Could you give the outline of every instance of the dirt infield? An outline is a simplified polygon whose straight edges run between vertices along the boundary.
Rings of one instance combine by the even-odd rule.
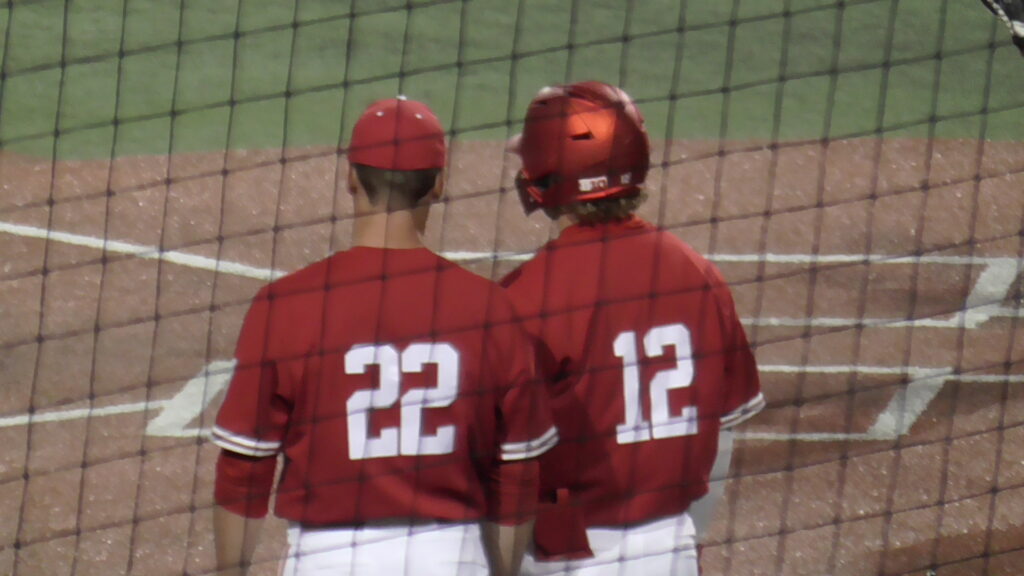
[[[964,141],[855,140],[788,144],[676,142],[658,145],[643,216],[670,228],[700,251],[712,254],[731,283],[760,362],[769,409],[740,430],[731,479],[704,548],[705,573],[756,576],[972,575],[1019,576],[1024,560],[1024,334],[1020,314],[1024,216],[1024,144]],[[218,153],[53,164],[0,153],[0,446],[0,575],[203,574],[212,569],[211,506],[213,447],[195,432],[212,421],[247,301],[273,271],[290,271],[348,246],[351,208],[339,183],[347,168],[331,149]],[[552,233],[540,215],[524,219],[513,194],[503,194],[512,173],[499,143],[457,143],[451,160],[449,198],[433,212],[428,241],[484,276],[496,276],[514,267],[516,260],[488,254],[532,250]],[[274,574],[282,543],[282,523],[268,523],[260,574]]]

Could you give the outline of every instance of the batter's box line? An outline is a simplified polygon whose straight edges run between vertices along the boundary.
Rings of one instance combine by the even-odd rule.
[[[948,329],[977,329],[990,320],[997,318],[1019,319],[1024,317],[1024,309],[1001,306],[1002,300],[1000,300],[938,317],[910,319],[900,318],[859,318],[825,317],[804,318],[774,317],[741,318],[743,325],[760,327],[825,328],[925,328]]]
[[[30,424],[67,421],[159,410],[159,414],[147,423],[146,435],[153,436],[193,438],[205,433],[206,429],[191,426],[192,422],[200,417],[216,396],[226,387],[232,377],[236,361],[232,359],[212,362],[191,379],[170,399],[128,403],[119,405],[47,411],[0,418],[0,428],[23,426]]]
[[[988,383],[1024,382],[1024,375],[955,374],[950,368],[865,366],[849,365],[798,366],[790,365],[763,365],[758,368],[763,373],[808,374],[852,374],[902,376],[911,379],[906,386],[901,387],[865,433],[786,433],[743,431],[736,433],[736,438],[749,440],[822,442],[841,441],[870,441],[893,440],[907,433],[948,380]],[[236,362],[232,360],[219,360],[211,363],[190,380],[170,399],[93,408],[58,410],[0,418],[0,428],[48,422],[58,422],[159,410],[158,414],[146,424],[146,436],[193,438],[206,434],[209,429],[193,426],[230,381]]]
[[[0,233],[52,241],[147,259],[160,259],[184,266],[265,280],[270,280],[288,272],[223,260],[218,260],[176,250],[163,250],[158,247],[60,231],[9,222],[0,221]],[[897,265],[920,264],[935,264],[964,266],[985,265],[1009,266],[1019,271],[1024,266],[1024,262],[1014,257],[994,257],[926,255],[909,257],[880,254],[722,254],[707,254],[710,260],[721,263],[833,264],[888,264]],[[506,251],[502,252],[484,251],[452,251],[443,251],[443,256],[455,261],[502,261],[517,262],[526,261],[533,255],[533,251]]]
[[[894,396],[866,432],[858,433],[813,432],[805,433],[790,433],[747,431],[736,432],[736,439],[772,441],[830,442],[843,441],[893,441],[908,433],[949,380],[972,383],[1024,383],[1024,374],[999,375],[985,374],[957,374],[950,368],[855,366],[768,366],[758,367],[762,373],[823,374],[856,373],[860,374],[905,376],[910,379],[906,386],[898,388]]]
[[[889,327],[976,328],[994,317],[1024,317],[1021,310],[1002,306],[1022,268],[1024,261],[1007,257],[940,256],[898,257],[888,255],[824,254],[711,254],[708,259],[718,262],[750,263],[833,264],[875,263],[880,264],[935,264],[965,266],[984,265],[985,269],[974,284],[962,310],[945,319],[927,318],[910,320],[895,318],[779,318],[775,317],[744,319],[744,324],[761,326],[828,327],[847,327],[870,326]],[[267,281],[282,277],[287,271],[262,268],[236,262],[214,259],[176,250],[163,250],[155,246],[142,245],[0,221],[0,233],[75,245],[145,259],[166,261],[182,266]],[[442,255],[456,262],[491,261],[524,261],[533,253],[502,252],[445,251]]]

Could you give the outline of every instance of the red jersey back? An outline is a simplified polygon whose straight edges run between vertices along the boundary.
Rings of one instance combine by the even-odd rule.
[[[570,227],[504,281],[538,342],[539,366],[549,384],[561,444],[541,458],[542,490],[567,489],[582,502],[587,526],[624,525],[684,512],[692,501],[706,493],[709,474],[715,458],[720,427],[738,424],[764,407],[755,361],[736,313],[731,295],[717,268],[676,237],[635,218],[621,223]]]
[[[533,458],[556,443],[557,437],[542,389],[534,381],[532,349],[507,297],[499,286],[465,271],[425,249],[391,250],[359,247],[336,255],[268,285],[257,295],[243,325],[236,352],[238,364],[213,431],[213,439],[221,448],[261,458],[283,453],[286,463],[278,486],[275,512],[280,517],[308,524],[358,524],[379,519],[402,518],[465,521],[480,518],[487,508],[483,484],[497,461]]]

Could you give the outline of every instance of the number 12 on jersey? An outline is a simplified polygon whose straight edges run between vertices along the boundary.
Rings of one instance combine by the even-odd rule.
[[[645,418],[643,406],[637,335],[634,331],[621,332],[613,342],[614,355],[623,361],[623,385],[625,416],[624,422],[615,428],[618,444],[629,444],[665,438],[695,435],[698,430],[698,415],[696,406],[685,406],[677,416],[670,413],[669,390],[689,387],[694,380],[691,334],[684,324],[672,324],[652,328],[643,337],[643,347],[646,358],[656,358],[666,355],[665,347],[671,347],[675,355],[676,364],[675,368],[659,371],[647,386],[650,402],[650,419]]]

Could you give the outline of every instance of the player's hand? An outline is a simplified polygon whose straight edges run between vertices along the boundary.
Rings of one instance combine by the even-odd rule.
[[[982,0],[983,4],[992,12],[1003,21],[1010,30],[1014,44],[1019,48],[1023,56],[1024,54],[1024,0]]]

